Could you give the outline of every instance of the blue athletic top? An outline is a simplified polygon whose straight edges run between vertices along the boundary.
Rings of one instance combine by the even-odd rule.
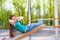
[[[18,21],[16,21],[13,27],[13,29],[14,29],[21,32],[25,32],[26,28],[27,27],[23,25]]]

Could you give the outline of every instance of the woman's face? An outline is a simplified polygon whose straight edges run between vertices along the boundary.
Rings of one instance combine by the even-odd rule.
[[[16,20],[16,17],[14,15],[11,20],[9,20],[11,25],[15,25],[14,24]]]
[[[14,25],[15,21],[14,23],[14,20],[9,20],[10,24],[13,25]]]
[[[12,16],[12,20],[16,21],[16,17],[14,16],[13,18]]]

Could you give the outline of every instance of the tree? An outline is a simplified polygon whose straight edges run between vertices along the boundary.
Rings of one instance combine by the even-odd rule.
[[[0,22],[2,22],[2,28],[6,28],[9,27],[9,16],[10,16],[12,12],[7,10],[3,8],[4,6],[2,8],[2,6],[6,0],[0,0]]]
[[[58,0],[58,15],[60,21],[60,0]]]
[[[8,11],[4,9],[0,10],[0,20],[2,23],[2,28],[6,28],[9,27],[9,16],[11,15],[11,11]]]
[[[1,8],[2,4],[7,0],[0,0],[0,6]]]
[[[28,16],[26,10],[25,12],[27,1],[23,0],[24,1],[20,0],[12,0],[12,2],[15,8],[15,14],[14,12],[15,16],[23,16],[24,18],[23,22],[22,20],[21,22],[25,25],[26,25],[28,21],[26,20],[28,20],[27,17]]]

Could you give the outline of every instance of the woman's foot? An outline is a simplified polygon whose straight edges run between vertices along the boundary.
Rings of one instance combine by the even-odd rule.
[[[38,23],[39,23],[43,24],[43,20],[39,19],[38,18]]]

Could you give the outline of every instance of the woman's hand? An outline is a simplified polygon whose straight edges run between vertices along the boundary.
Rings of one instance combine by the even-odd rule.
[[[19,21],[23,20],[23,16],[21,16],[19,17],[15,18]]]
[[[14,23],[14,20],[9,20],[10,24],[13,25],[14,25],[15,21]]]

